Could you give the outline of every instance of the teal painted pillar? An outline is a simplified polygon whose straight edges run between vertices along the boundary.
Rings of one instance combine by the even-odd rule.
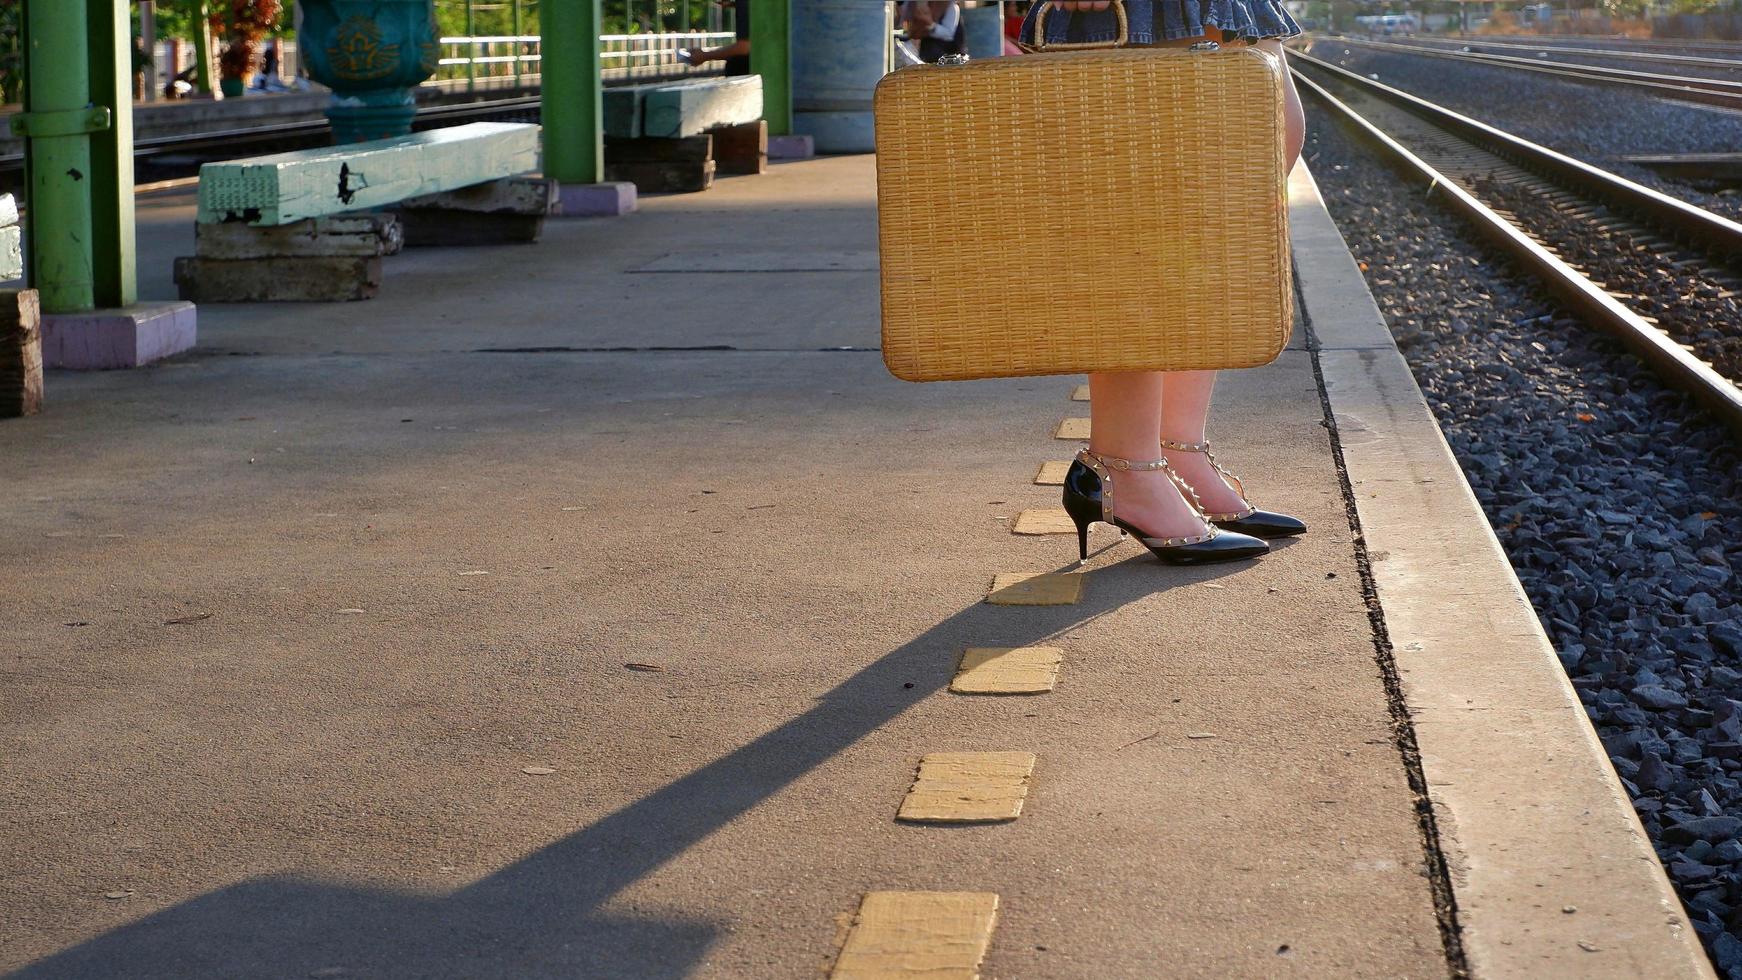
[[[792,70],[791,47],[792,29],[791,0],[750,0],[751,20],[750,54],[751,70],[762,78],[765,117],[769,134],[775,137],[792,133]]]
[[[600,42],[601,0],[543,0],[540,6],[541,94],[545,177],[572,184],[595,184],[603,180],[603,149]]]
[[[13,130],[26,139],[31,285],[39,291],[44,313],[70,313],[133,303],[135,294],[131,110],[131,29],[126,5],[103,0],[29,0],[24,9],[26,85],[24,111],[13,118]]]

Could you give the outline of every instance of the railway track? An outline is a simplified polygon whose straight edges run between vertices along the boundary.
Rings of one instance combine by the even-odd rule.
[[[1656,50],[1629,50],[1568,45],[1533,44],[1504,39],[1457,39],[1440,37],[1414,36],[1401,41],[1394,39],[1389,42],[1435,50],[1448,50],[1467,53],[1514,53],[1522,57],[1537,58],[1544,52],[1556,57],[1571,55],[1615,61],[1636,62],[1675,67],[1684,70],[1710,71],[1720,73],[1717,77],[1742,75],[1742,52],[1734,56],[1693,55]],[[1356,37],[1343,39],[1360,41],[1369,39]]]
[[[142,177],[160,179],[178,171],[197,172],[199,159],[230,158],[328,145],[332,131],[324,119],[140,139],[135,142],[135,164]],[[534,95],[458,103],[437,104],[420,107],[412,127],[420,130],[484,120],[517,121],[538,121],[541,97]],[[0,187],[14,187],[22,182],[23,158],[21,154],[0,155]],[[186,157],[194,160],[163,165],[158,161]]]
[[[1742,375],[1742,283],[1735,264],[1742,256],[1742,225],[1303,53],[1290,56],[1301,88],[1371,139],[1408,174],[1437,194],[1586,323],[1617,336],[1669,384],[1689,392],[1738,435],[1742,435],[1742,395],[1735,383]]]
[[[1538,73],[1588,83],[1621,87],[1671,100],[1742,111],[1742,80],[1675,75],[1595,65],[1435,47],[1423,44],[1341,37],[1326,42],[1355,45],[1372,49],[1488,65]]]

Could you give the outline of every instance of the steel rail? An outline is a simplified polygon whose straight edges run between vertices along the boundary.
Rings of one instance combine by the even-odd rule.
[[[1471,48],[1495,48],[1524,51],[1544,51],[1559,54],[1575,54],[1621,60],[1632,60],[1671,64],[1683,64],[1742,71],[1742,49],[1737,58],[1728,58],[1674,54],[1658,51],[1574,47],[1552,44],[1526,44],[1503,40],[1484,40],[1415,36],[1403,41],[1392,40],[1385,43],[1409,46],[1455,45],[1463,44]],[[1340,39],[1379,44],[1375,39],[1358,36],[1336,35]],[[1461,51],[1466,54],[1481,53],[1474,51]]]
[[[1742,256],[1742,224],[1680,200],[1554,150],[1529,141],[1396,88],[1377,82],[1308,54],[1291,52],[1290,59],[1331,73],[1343,80],[1533,171],[1633,213],[1674,237],[1682,237],[1726,257]]]
[[[1428,186],[1429,193],[1439,193],[1445,203],[1472,223],[1478,232],[1533,274],[1568,308],[1588,323],[1611,334],[1639,356],[1664,382],[1694,396],[1711,414],[1742,438],[1742,391],[1709,366],[1487,206],[1360,115],[1296,68],[1295,79],[1303,88],[1367,135],[1403,168]]]
[[[1534,72],[1593,83],[1641,90],[1672,100],[1732,109],[1742,110],[1742,83],[1719,79],[1664,75],[1564,62],[1546,62],[1504,55],[1494,55],[1342,37],[1339,42],[1407,53]]]

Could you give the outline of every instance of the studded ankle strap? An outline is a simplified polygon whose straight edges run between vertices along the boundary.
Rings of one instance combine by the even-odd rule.
[[[1243,510],[1224,514],[1206,514],[1207,519],[1214,521],[1242,520],[1256,512],[1256,508],[1247,501],[1242,481],[1219,463],[1211,451],[1211,445],[1208,440],[1190,443],[1161,439],[1160,446],[1166,450],[1203,453],[1214,470],[1232,485],[1236,493],[1246,505]]]
[[[1077,460],[1094,472],[1100,483],[1103,523],[1114,523],[1113,498],[1113,471],[1159,471],[1164,473],[1180,492],[1188,505],[1208,527],[1206,535],[1166,539],[1144,539],[1167,546],[1195,543],[1208,540],[1216,536],[1219,530],[1207,515],[1194,489],[1173,468],[1170,462],[1164,458],[1154,460],[1138,461],[1096,453],[1086,448],[1079,451]]]

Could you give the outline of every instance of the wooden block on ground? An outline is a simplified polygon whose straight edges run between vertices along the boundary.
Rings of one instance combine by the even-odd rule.
[[[831,980],[899,980],[903,978],[933,980],[977,980],[995,925],[999,899],[995,893],[953,892],[884,892],[865,893],[853,924],[830,973]]]
[[[379,257],[317,257],[223,260],[181,256],[175,260],[174,277],[181,299],[197,302],[343,301],[367,299],[377,295],[383,268]]]
[[[419,208],[399,212],[405,245],[409,247],[438,246],[465,246],[524,243],[536,242],[542,233],[544,214],[480,213],[469,210],[449,210],[434,208]]]
[[[1075,387],[1070,398],[1074,401],[1085,402],[1090,401],[1090,390],[1088,384],[1080,384]]]
[[[1020,535],[1046,535],[1075,533],[1076,527],[1068,513],[1061,508],[1027,509],[1019,513],[1011,528],[1012,533]]]
[[[21,278],[24,273],[22,249],[22,227],[15,225],[0,227],[0,282]]]
[[[31,289],[0,291],[0,417],[16,417],[36,414],[41,410],[43,395],[43,372],[40,315],[38,293]]]
[[[639,193],[680,192],[700,192],[711,187],[715,172],[715,161],[708,160],[697,163],[656,163],[648,162],[614,163],[608,162],[605,169],[607,180],[632,182]]]
[[[554,213],[559,196],[557,181],[543,178],[510,177],[434,194],[409,198],[394,206],[393,210],[401,212],[417,209],[534,216],[544,216]]]
[[[719,172],[727,174],[761,174],[766,172],[768,162],[767,139],[767,125],[765,119],[752,122],[709,130],[714,139],[714,156]]]
[[[1070,461],[1047,461],[1042,464],[1033,481],[1037,485],[1062,486],[1066,475],[1071,465]]]
[[[1004,822],[1016,819],[1020,816],[1036,757],[1028,752],[944,752],[928,754],[922,758],[916,779],[900,806],[896,819],[906,822],[941,823],[977,823]]]
[[[642,96],[641,136],[664,138],[689,137],[723,125],[734,125],[755,121],[763,115],[763,90],[759,74],[672,83],[649,88]]]
[[[403,137],[206,164],[200,170],[198,222],[242,221],[254,225],[275,225],[396,203],[409,197],[455,189],[536,169],[539,164],[539,125],[519,123],[480,122],[413,133]]]
[[[609,139],[605,141],[605,159],[607,166],[614,164],[653,163],[698,163],[713,160],[714,138],[710,133],[685,138],[663,139]]]
[[[315,218],[278,226],[256,226],[235,222],[196,225],[196,255],[203,258],[232,260],[295,257],[370,257],[397,253],[403,243],[401,227],[392,214],[365,214]]]
[[[1067,418],[1060,421],[1055,433],[1055,438],[1062,440],[1085,441],[1089,439],[1091,427],[1089,418]]]
[[[1054,689],[1062,661],[1061,648],[1036,646],[1015,648],[997,647],[970,648],[964,651],[949,689],[954,693],[978,695],[1021,695],[1045,693]]]
[[[1083,575],[1074,573],[1001,572],[996,574],[985,602],[996,605],[1064,605],[1077,603],[1081,596]]]

